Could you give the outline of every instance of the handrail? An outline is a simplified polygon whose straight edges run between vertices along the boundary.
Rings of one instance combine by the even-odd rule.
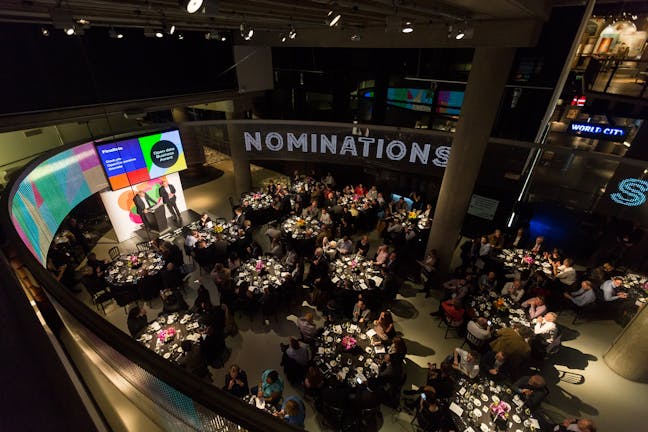
[[[90,329],[106,343],[137,365],[187,396],[225,418],[253,431],[272,431],[285,432],[301,430],[259,409],[252,409],[242,401],[214,386],[205,384],[202,380],[162,358],[134,340],[128,335],[94,312],[84,303],[72,295],[68,289],[52,277],[51,273],[38,262],[25,245],[14,227],[10,217],[10,205],[21,181],[42,162],[62,151],[74,147],[80,143],[55,148],[43,154],[24,168],[19,175],[10,182],[0,201],[0,224],[4,229],[8,241],[14,244],[25,265],[48,293],[62,306],[83,325]]]

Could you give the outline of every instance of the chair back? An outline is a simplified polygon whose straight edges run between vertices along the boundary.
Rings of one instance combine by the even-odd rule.
[[[556,354],[559,350],[561,346],[561,335],[557,334],[552,342],[548,345],[547,344],[546,351],[547,355],[552,355]]]
[[[115,246],[109,249],[109,256],[112,261],[114,261],[118,259],[120,255],[120,252],[119,247]]]
[[[150,245],[149,243],[144,241],[145,242],[140,242],[136,245],[138,252],[145,252],[150,250]]]
[[[484,346],[486,342],[486,340],[477,338],[475,335],[468,330],[466,334],[466,339],[469,344],[475,348],[480,348]]]

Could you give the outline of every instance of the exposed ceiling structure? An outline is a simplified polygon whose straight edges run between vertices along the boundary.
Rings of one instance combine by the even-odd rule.
[[[156,28],[172,23],[179,30],[238,29],[242,22],[248,24],[256,29],[281,32],[293,26],[298,30],[306,30],[325,26],[328,13],[333,10],[342,15],[337,26],[344,28],[369,29],[383,28],[403,22],[411,22],[413,26],[434,23],[520,19],[547,20],[550,4],[548,0],[342,0],[335,1],[323,0],[205,0],[205,7],[201,7],[197,13],[189,14],[180,4],[179,0],[3,0],[0,4],[0,22],[19,22],[58,26],[68,17],[76,21],[87,20],[90,26]]]

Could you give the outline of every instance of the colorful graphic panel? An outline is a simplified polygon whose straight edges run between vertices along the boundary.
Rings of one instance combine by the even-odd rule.
[[[97,150],[112,189],[117,190],[179,171],[187,168],[184,152],[180,138],[179,131],[175,130],[167,132],[106,144],[97,145]]]
[[[38,260],[45,266],[47,252],[55,234],[64,218],[82,201],[93,194],[107,187],[108,183],[103,171],[93,143],[87,143],[62,152],[43,162],[21,181],[11,204],[11,216],[13,224],[23,241]]]

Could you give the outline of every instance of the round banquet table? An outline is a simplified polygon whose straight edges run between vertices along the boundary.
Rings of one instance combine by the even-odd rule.
[[[285,282],[285,278],[288,274],[282,264],[277,260],[273,258],[253,258],[243,263],[236,271],[233,277],[234,284],[238,287],[245,287],[251,292],[256,295],[262,295],[265,287],[276,290]]]
[[[327,380],[337,382],[353,388],[366,386],[369,378],[377,377],[380,363],[386,352],[386,348],[382,345],[376,346],[371,346],[371,338],[364,332],[360,326],[348,321],[340,323],[327,325],[321,335],[316,338],[315,343],[316,348],[314,362]],[[354,339],[356,344],[352,349],[347,350],[341,343],[346,336]]]
[[[523,249],[504,249],[494,258],[510,271],[521,271],[528,269],[531,271],[541,270],[547,278],[554,279],[553,272],[551,263],[540,254],[536,255],[531,252],[531,251]]]
[[[145,346],[164,358],[174,362],[178,364],[184,355],[181,348],[181,343],[185,340],[189,340],[195,343],[200,341],[203,328],[199,323],[200,315],[187,312],[177,312],[175,313],[162,315],[152,322],[140,333],[136,339]]]
[[[528,432],[540,430],[539,422],[534,418],[530,409],[525,407],[523,402],[518,395],[513,392],[511,388],[504,385],[497,384],[491,380],[481,377],[474,381],[469,381],[464,378],[460,378],[457,383],[457,391],[451,400],[450,410],[452,419],[459,430],[467,430],[471,427],[474,432],[506,431],[515,432]],[[511,407],[506,419],[494,422],[489,408],[491,404],[506,402]]]
[[[209,227],[201,228],[199,223],[196,221],[186,226],[191,230],[196,230],[201,234],[201,238],[206,241],[208,247],[210,245],[216,240],[216,235],[220,234],[222,238],[230,244],[234,244],[243,237],[239,236],[238,227],[228,222],[224,223],[214,223]]]
[[[321,225],[319,221],[310,217],[291,216],[282,223],[282,230],[287,241],[302,255],[309,255],[313,253],[316,238],[319,234],[321,227]]]
[[[404,230],[408,228],[422,230],[429,228],[430,222],[428,218],[422,218],[417,212],[409,211],[399,211],[394,213],[389,217],[384,219],[387,221],[399,221],[402,225]]]
[[[260,225],[269,221],[276,217],[276,210],[272,207],[274,199],[270,194],[263,192],[255,192],[253,193],[245,193],[241,195],[241,204],[242,208],[245,213],[245,217],[251,221],[253,225]]]
[[[369,279],[373,279],[376,284],[376,288],[380,286],[383,280],[381,276],[381,272],[379,267],[373,264],[372,260],[366,258],[361,255],[348,255],[339,257],[333,261],[330,267],[330,274],[332,282],[356,291],[371,289],[367,281]]]
[[[123,286],[136,285],[144,279],[152,277],[156,275],[164,268],[165,262],[161,254],[151,251],[144,252],[123,254],[110,264],[105,271],[105,279],[108,284],[112,286]]]
[[[528,318],[525,310],[506,296],[500,296],[495,292],[491,292],[472,297],[468,302],[468,306],[474,309],[478,317],[483,317],[491,321],[494,328],[510,327],[514,324],[520,324],[531,328],[531,323]],[[502,305],[499,309],[495,304],[500,298],[502,301]]]

